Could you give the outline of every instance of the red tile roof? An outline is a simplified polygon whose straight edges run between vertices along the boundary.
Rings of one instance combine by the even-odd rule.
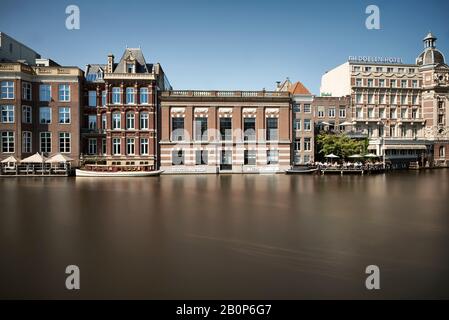
[[[309,95],[311,94],[309,90],[300,82],[299,81],[293,84],[292,84],[289,90],[290,93],[294,94],[298,94]]]

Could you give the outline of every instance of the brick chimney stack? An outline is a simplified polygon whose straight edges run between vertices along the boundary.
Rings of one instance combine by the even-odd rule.
[[[107,68],[106,72],[108,73],[112,73],[113,72],[114,60],[114,56],[111,52],[108,56]]]

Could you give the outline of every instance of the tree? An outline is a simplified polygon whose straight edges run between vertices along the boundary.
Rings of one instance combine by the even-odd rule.
[[[322,133],[317,136],[316,143],[316,150],[318,150],[317,157],[319,160],[323,160],[325,156],[330,154],[334,154],[342,158],[346,158],[350,156],[355,154],[359,154],[363,155],[367,153],[368,141],[367,139],[359,140],[352,139],[344,133],[338,135]]]

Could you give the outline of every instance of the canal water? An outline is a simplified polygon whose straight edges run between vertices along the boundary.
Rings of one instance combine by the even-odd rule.
[[[214,175],[206,176],[166,176],[150,178],[0,178],[0,298],[74,298],[204,299],[277,299],[328,298],[344,299],[359,298],[449,298],[449,170],[443,170],[416,172],[397,172],[386,175],[364,176]],[[80,269],[81,288],[78,292],[65,289],[65,267],[76,264]],[[373,264],[380,268],[380,291],[368,291],[365,286],[365,268]]]

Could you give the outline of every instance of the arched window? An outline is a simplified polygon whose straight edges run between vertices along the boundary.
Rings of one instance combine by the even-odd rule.
[[[112,115],[112,129],[121,129],[121,113],[119,112],[114,112]]]
[[[126,128],[129,129],[135,129],[135,113],[131,111],[126,113]]]
[[[440,146],[439,149],[439,157],[441,158],[445,158],[445,146]]]

